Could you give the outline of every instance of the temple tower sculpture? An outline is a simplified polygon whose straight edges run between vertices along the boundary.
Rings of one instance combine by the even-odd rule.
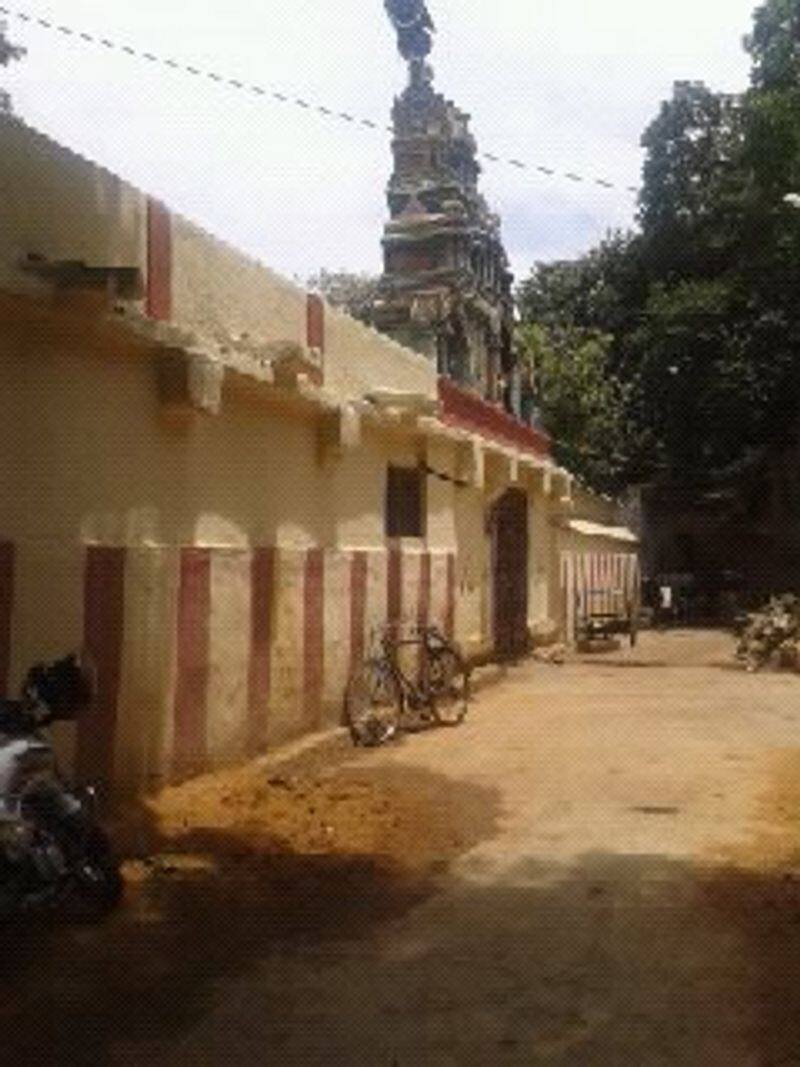
[[[393,104],[393,172],[387,189],[390,218],[383,235],[384,269],[372,315],[377,328],[434,360],[440,373],[474,390],[487,400],[503,402],[509,411],[520,413],[513,343],[512,277],[501,238],[499,217],[491,213],[477,186],[480,172],[476,142],[469,128],[469,116],[433,88],[433,73],[425,58],[430,50],[433,26],[423,0],[384,0],[397,30],[400,51],[409,64],[409,84]]]

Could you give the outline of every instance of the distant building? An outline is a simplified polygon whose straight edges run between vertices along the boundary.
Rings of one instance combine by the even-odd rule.
[[[800,434],[796,429],[711,476],[678,482],[664,478],[636,488],[630,496],[638,502],[639,519],[638,526],[642,541],[642,565],[645,576],[656,584],[666,576],[680,575],[686,590],[687,612],[696,618],[714,619],[729,613],[731,604],[755,604],[773,594],[800,591]]]

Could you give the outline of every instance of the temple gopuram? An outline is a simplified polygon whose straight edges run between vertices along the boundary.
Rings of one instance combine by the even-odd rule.
[[[476,142],[469,128],[469,116],[433,88],[433,70],[426,61],[431,45],[432,21],[422,0],[385,0],[388,12],[398,32],[398,47],[409,65],[409,83],[393,105],[393,171],[387,190],[390,216],[383,235],[384,270],[372,312],[375,327],[435,361],[439,372],[518,416],[522,407],[513,343],[514,318],[511,275],[500,231],[500,219],[491,212],[477,185],[480,173]]]

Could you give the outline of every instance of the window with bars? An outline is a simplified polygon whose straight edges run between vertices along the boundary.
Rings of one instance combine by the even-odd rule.
[[[425,475],[422,467],[406,467],[390,465],[387,471],[385,521],[386,536],[391,538],[404,537],[423,537],[425,533]]]

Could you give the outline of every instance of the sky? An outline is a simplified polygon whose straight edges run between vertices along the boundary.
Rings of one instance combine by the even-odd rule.
[[[481,151],[619,183],[613,191],[502,164],[485,163],[481,186],[493,209],[501,215],[506,245],[518,279],[527,275],[533,262],[575,256],[597,242],[609,228],[632,225],[637,197],[623,189],[639,183],[642,158],[638,140],[676,80],[702,80],[715,89],[734,93],[747,85],[748,59],[741,46],[757,0],[671,0],[670,4],[625,0],[427,0],[438,29],[432,58],[436,87],[469,113]],[[11,19],[8,36],[29,50],[24,60],[0,72],[17,112],[30,124],[156,196],[197,223],[288,276],[303,280],[320,268],[379,272],[380,236],[386,214],[385,187],[391,170],[390,133],[326,118],[309,110],[236,90]],[[387,125],[394,96],[403,88],[407,77],[381,0],[218,0],[126,0],[14,0],[14,8],[117,41]]]

